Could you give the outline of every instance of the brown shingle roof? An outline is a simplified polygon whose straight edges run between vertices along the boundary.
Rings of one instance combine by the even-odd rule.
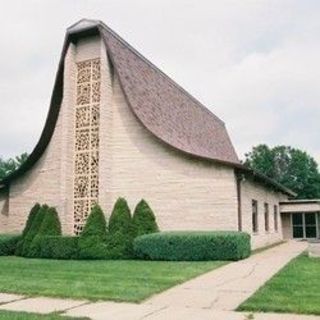
[[[100,23],[99,27],[110,57],[118,74],[122,88],[128,102],[136,116],[149,131],[163,141],[177,149],[192,155],[219,161],[234,163],[240,163],[223,122],[206,108],[198,101],[142,56],[134,49],[105,25]]]
[[[185,153],[198,157],[223,163],[232,167],[237,168],[286,193],[292,192],[272,180],[254,172],[250,169],[244,167],[239,161],[223,122],[183,89],[151,63],[100,21],[82,20],[82,27],[78,28],[79,22],[69,28],[65,39],[46,122],[39,141],[25,163],[17,170],[0,182],[0,190],[5,190],[12,180],[20,176],[30,169],[38,160],[44,152],[52,137],[59,113],[63,95],[63,83],[64,59],[69,43],[84,35],[100,34],[104,41],[110,58],[118,75],[124,93],[129,105],[136,116],[147,129],[162,141]]]

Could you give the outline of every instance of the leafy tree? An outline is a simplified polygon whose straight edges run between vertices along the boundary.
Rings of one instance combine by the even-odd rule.
[[[7,160],[5,160],[0,157],[0,180],[1,180],[10,174],[15,171],[25,162],[28,157],[28,155],[27,153],[23,153],[19,156],[14,157],[16,158],[10,158]]]
[[[133,226],[134,236],[136,237],[145,234],[158,232],[159,230],[154,213],[146,201],[142,199],[137,205],[134,212],[132,222],[133,222]]]
[[[320,174],[317,162],[310,155],[303,151],[289,146],[278,146],[271,148],[264,144],[262,144],[257,146],[253,147],[252,151],[246,154],[245,164],[251,168],[256,170],[273,179],[297,193],[297,197],[301,199],[304,198],[320,198]]]

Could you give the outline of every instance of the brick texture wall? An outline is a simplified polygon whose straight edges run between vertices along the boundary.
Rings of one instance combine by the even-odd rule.
[[[235,176],[232,168],[196,159],[185,155],[164,144],[146,130],[130,109],[118,80],[112,69],[105,53],[106,49],[98,37],[80,40],[76,46],[71,45],[66,56],[64,94],[61,110],[53,136],[45,152],[33,168],[22,177],[11,184],[9,199],[0,195],[0,232],[18,232],[23,228],[29,211],[35,202],[46,203],[57,208],[63,227],[63,232],[69,234],[73,233],[73,188],[74,142],[75,62],[101,57],[101,73],[102,77],[100,114],[99,202],[108,217],[116,200],[120,196],[127,198],[131,210],[143,198],[148,201],[156,215],[161,230],[238,230],[237,211],[237,197]],[[279,218],[279,233],[273,230],[273,205],[284,199],[279,193],[275,193],[256,183],[247,180],[242,183],[242,199],[243,229],[251,234],[251,199],[257,199],[259,204],[259,233],[252,238],[252,243],[255,248],[282,239],[281,222]],[[263,209],[263,202],[268,202],[270,209],[270,233],[264,232]]]
[[[104,155],[109,164],[101,167],[107,169],[105,179],[101,180],[100,191],[100,202],[104,204],[107,213],[110,213],[114,203],[119,196],[126,197],[132,210],[141,198],[145,198],[154,210],[161,229],[166,230],[209,230],[220,229],[237,230],[237,206],[235,178],[232,169],[227,167],[209,163],[185,156],[180,152],[175,151],[161,142],[147,131],[135,117],[127,103],[116,76],[113,80],[113,89],[112,108],[106,109],[104,133],[109,137],[101,142],[101,146],[105,151]],[[101,151],[101,162],[103,160]]]
[[[251,234],[252,238],[252,247],[256,248],[269,245],[273,243],[281,241],[283,237],[282,230],[282,226],[280,214],[279,202],[287,200],[287,197],[281,193],[270,190],[272,189],[267,188],[256,182],[250,180],[246,180],[242,182],[241,192],[242,200],[242,210],[243,230]],[[252,231],[252,200],[256,200],[258,203],[258,232],[254,234]],[[269,209],[269,231],[265,231],[264,203],[268,203]],[[278,206],[278,231],[275,230],[274,225],[274,205]]]

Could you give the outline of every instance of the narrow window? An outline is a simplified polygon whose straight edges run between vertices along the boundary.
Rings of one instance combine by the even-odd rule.
[[[265,231],[268,232],[269,232],[269,207],[268,203],[265,203],[264,206],[264,210],[265,226]]]
[[[257,233],[258,231],[258,204],[256,200],[252,200],[252,229],[253,233]]]
[[[274,205],[274,229],[277,233],[278,231],[278,209],[277,205]]]

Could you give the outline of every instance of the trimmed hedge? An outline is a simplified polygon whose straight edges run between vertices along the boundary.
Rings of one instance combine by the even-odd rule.
[[[137,205],[134,211],[133,218],[132,218],[134,237],[140,236],[145,234],[154,233],[159,231],[158,225],[157,225],[155,216],[152,210],[148,204],[143,198]]]
[[[107,234],[106,227],[106,222],[104,214],[99,205],[95,205],[92,209],[78,242],[79,250],[79,259],[102,259],[106,257],[107,246],[106,243]]]
[[[250,235],[243,232],[228,231],[200,232],[175,231],[177,232],[166,232],[144,235],[136,238],[134,242],[134,249],[135,253],[138,258],[154,260],[183,261],[195,261],[218,260],[239,260],[248,257],[251,251],[250,240]]]
[[[79,237],[71,236],[45,236],[40,238],[41,239],[40,244],[40,251],[39,258],[56,259],[79,259],[79,252],[78,245]]]
[[[21,236],[19,235],[0,235],[0,256],[3,256],[14,255],[18,243],[21,239]]]

